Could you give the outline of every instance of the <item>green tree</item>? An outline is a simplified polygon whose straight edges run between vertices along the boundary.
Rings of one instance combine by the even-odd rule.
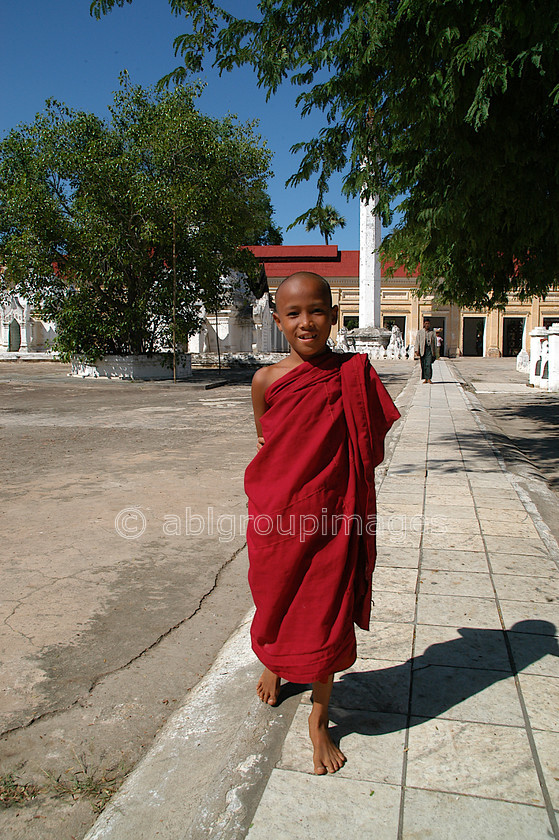
[[[213,48],[216,65],[223,71],[247,62],[255,67],[259,82],[271,95],[286,78],[302,88],[299,101],[303,114],[321,108],[329,122],[319,135],[297,145],[304,153],[300,168],[290,181],[295,184],[318,172],[320,207],[331,173],[346,170],[344,189],[350,195],[373,196],[386,225],[398,196],[401,221],[383,243],[387,256],[413,270],[420,263],[422,291],[435,290],[441,299],[482,306],[504,303],[512,289],[524,296],[544,294],[557,279],[559,257],[559,4],[550,0],[359,0],[347,3],[335,0],[260,0],[257,21],[236,19],[209,0],[169,0],[173,12],[190,17],[191,31],[174,42],[186,65],[173,73],[179,79],[189,70],[200,70],[205,51]],[[97,16],[130,0],[94,0],[90,7]]]
[[[196,89],[181,86],[172,91],[154,92],[131,84],[124,74],[107,122],[92,114],[73,111],[51,100],[34,122],[11,131],[0,144],[0,247],[4,292],[15,291],[27,297],[46,317],[57,322],[57,348],[65,358],[77,353],[92,358],[108,353],[144,353],[171,344],[174,328],[178,342],[183,344],[200,323],[200,304],[215,312],[226,300],[228,286],[220,281],[234,269],[257,278],[259,268],[251,252],[238,246],[278,233],[271,222],[271,206],[265,190],[270,154],[249,124],[240,126],[231,118],[216,121],[198,112],[194,104]]]
[[[345,218],[339,215],[336,209],[330,204],[317,206],[308,210],[297,218],[288,228],[289,230],[298,224],[305,223],[305,229],[309,232],[318,228],[325,240],[325,244],[329,245],[329,240],[337,227],[345,228],[346,222]]]

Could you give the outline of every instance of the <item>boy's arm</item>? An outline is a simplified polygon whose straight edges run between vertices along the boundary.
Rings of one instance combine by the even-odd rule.
[[[257,435],[257,449],[259,450],[264,444],[264,439],[260,419],[268,408],[264,395],[269,383],[269,368],[260,368],[254,375],[251,389],[253,409]]]

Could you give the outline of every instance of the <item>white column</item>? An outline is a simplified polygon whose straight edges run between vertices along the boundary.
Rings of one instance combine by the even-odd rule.
[[[22,319],[20,323],[21,329],[21,343],[20,350],[27,352],[31,351],[32,347],[32,332],[31,309],[27,301],[22,301],[22,306],[23,310],[22,315]]]
[[[380,246],[381,238],[381,223],[380,216],[373,214],[374,200],[366,201],[362,199],[360,205],[360,252],[359,275],[359,328],[372,326],[377,328],[381,326],[381,265],[379,255],[375,250]]]
[[[553,323],[549,329],[548,333],[549,349],[549,374],[548,391],[559,392],[559,323]]]
[[[529,380],[530,384],[536,387],[540,387],[541,377],[541,365],[542,343],[547,336],[548,331],[543,327],[537,327],[530,332],[530,371]]]
[[[9,344],[9,323],[4,321],[3,313],[4,312],[0,311],[0,352],[7,352]]]

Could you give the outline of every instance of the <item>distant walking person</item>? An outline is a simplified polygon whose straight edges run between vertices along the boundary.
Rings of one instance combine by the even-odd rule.
[[[437,349],[436,358],[439,359],[443,353],[443,344],[444,342],[441,328],[435,329],[436,339],[436,345]]]
[[[436,352],[437,346],[435,333],[431,326],[430,318],[424,318],[423,324],[423,328],[417,331],[415,342],[415,358],[420,358],[422,377],[425,383],[431,384],[432,380],[432,364],[436,357]]]

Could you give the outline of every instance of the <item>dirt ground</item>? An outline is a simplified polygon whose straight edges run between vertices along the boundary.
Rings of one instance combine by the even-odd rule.
[[[499,384],[510,384],[526,386],[528,379],[527,374],[516,372],[516,358],[487,359],[488,358],[465,358],[451,360],[455,369],[465,380],[475,388],[476,397],[489,413],[501,431],[503,446],[514,445],[542,475],[553,490],[559,493],[559,393],[550,393],[534,388],[497,393],[483,393],[484,385]]]
[[[213,662],[214,657],[250,607],[243,517],[247,514],[242,474],[255,449],[248,374],[230,374],[228,385],[206,391],[205,385],[219,377],[212,371],[199,372],[193,381],[174,384],[71,379],[66,364],[0,361],[0,443],[3,462],[1,555],[0,650],[3,666],[0,688],[0,776],[4,793],[22,801],[0,812],[0,836],[18,840],[70,840],[84,836],[107,797],[152,743],[154,736]],[[376,366],[394,398],[408,382],[413,362],[385,362]],[[40,793],[29,802],[19,785],[35,785]]]
[[[559,542],[559,440],[559,394],[528,387],[528,374],[516,372],[516,358],[487,359],[483,358],[462,358],[452,360],[451,365],[479,408],[478,416],[501,455],[508,471],[515,476],[519,487],[527,494],[557,542]]]

